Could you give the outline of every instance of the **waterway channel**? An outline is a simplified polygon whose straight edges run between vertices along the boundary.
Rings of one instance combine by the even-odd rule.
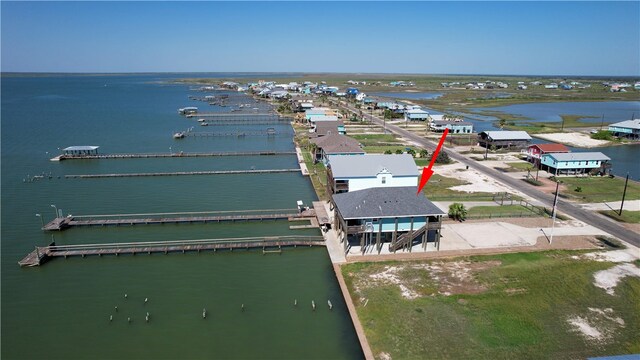
[[[317,198],[308,179],[299,173],[99,179],[65,179],[64,174],[77,174],[294,168],[298,165],[294,155],[268,156],[99,160],[48,161],[69,145],[99,145],[101,153],[257,151],[293,151],[291,136],[224,137],[172,139],[173,132],[195,126],[194,131],[218,131],[220,127],[197,127],[197,121],[177,115],[177,108],[194,105],[209,112],[229,110],[189,99],[189,85],[167,85],[168,75],[110,76],[4,77],[2,81],[2,321],[2,359],[130,358],[135,359],[260,358],[353,359],[363,356],[325,248],[285,249],[282,254],[262,254],[261,250],[228,252],[55,259],[38,268],[20,268],[16,262],[37,245],[46,246],[52,238],[40,230],[41,221],[55,217],[53,205],[67,215],[294,208],[298,199],[308,204]],[[250,223],[133,226],[129,227],[80,228],[54,233],[56,244],[75,244],[284,235],[319,235],[319,229],[290,230],[287,220]],[[293,132],[289,124],[262,126],[230,125],[227,131],[273,128]],[[45,174],[43,179],[28,181],[35,175]],[[207,320],[202,320],[202,308],[207,308]],[[316,312],[311,309],[312,299],[318,306]],[[328,309],[326,300],[332,301],[333,311]]]

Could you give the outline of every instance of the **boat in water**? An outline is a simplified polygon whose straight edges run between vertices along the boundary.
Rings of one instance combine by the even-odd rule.
[[[173,138],[176,139],[181,139],[185,137],[185,133],[183,132],[176,132],[175,134],[174,132]]]

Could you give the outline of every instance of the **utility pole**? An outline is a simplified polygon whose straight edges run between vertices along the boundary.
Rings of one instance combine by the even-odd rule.
[[[604,120],[604,113],[602,116],[601,122],[600,131],[602,131]]]
[[[627,173],[623,193],[620,210],[619,211],[619,216],[623,215],[622,214],[624,202],[626,194],[627,187],[629,178],[629,173]]]
[[[555,225],[556,213],[556,209],[559,192],[559,185],[560,181],[556,182],[556,189],[552,213],[552,227],[549,242],[549,244],[551,244],[553,239]]]

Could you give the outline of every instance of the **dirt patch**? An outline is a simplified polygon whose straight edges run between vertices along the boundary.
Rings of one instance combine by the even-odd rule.
[[[392,358],[390,354],[385,352],[382,352],[378,354],[377,359],[384,360],[392,360]]]
[[[628,276],[640,277],[640,268],[630,263],[625,263],[623,264],[617,265],[609,269],[596,272],[594,275],[594,285],[604,289],[610,295],[615,295],[615,288],[620,280]]]
[[[382,270],[365,277],[354,279],[354,291],[361,293],[362,289],[383,285],[397,285],[404,299],[414,299],[426,295],[432,295],[436,293],[447,296],[455,294],[476,294],[486,291],[487,287],[476,280],[475,274],[490,268],[501,265],[501,261],[470,262],[466,261],[457,261],[453,262],[436,262],[425,264],[405,264],[385,266]]]
[[[592,139],[589,135],[582,133],[576,132],[571,133],[558,133],[536,134],[535,137],[541,138],[547,140],[573,146],[580,147],[589,148],[591,147],[606,146],[610,141]]]
[[[605,343],[615,338],[616,331],[626,326],[622,318],[615,316],[613,309],[609,308],[602,309],[596,308],[588,308],[589,312],[580,316],[574,316],[567,319],[567,322],[572,326],[573,330],[581,334],[589,341],[594,341],[600,343]]]
[[[616,250],[614,251],[593,252],[583,255],[584,258],[591,259],[596,261],[607,262],[631,262],[639,258],[631,253],[624,250]]]

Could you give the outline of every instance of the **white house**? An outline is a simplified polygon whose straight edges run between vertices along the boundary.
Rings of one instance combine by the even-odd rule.
[[[429,119],[429,114],[428,112],[421,109],[409,109],[411,110],[406,110],[404,113],[405,121],[425,121]]]
[[[410,186],[414,187],[417,185],[419,173],[413,157],[408,154],[368,154],[359,156],[343,155],[328,155],[327,184],[329,193],[338,193],[355,191],[365,189],[383,187],[403,187]]]

